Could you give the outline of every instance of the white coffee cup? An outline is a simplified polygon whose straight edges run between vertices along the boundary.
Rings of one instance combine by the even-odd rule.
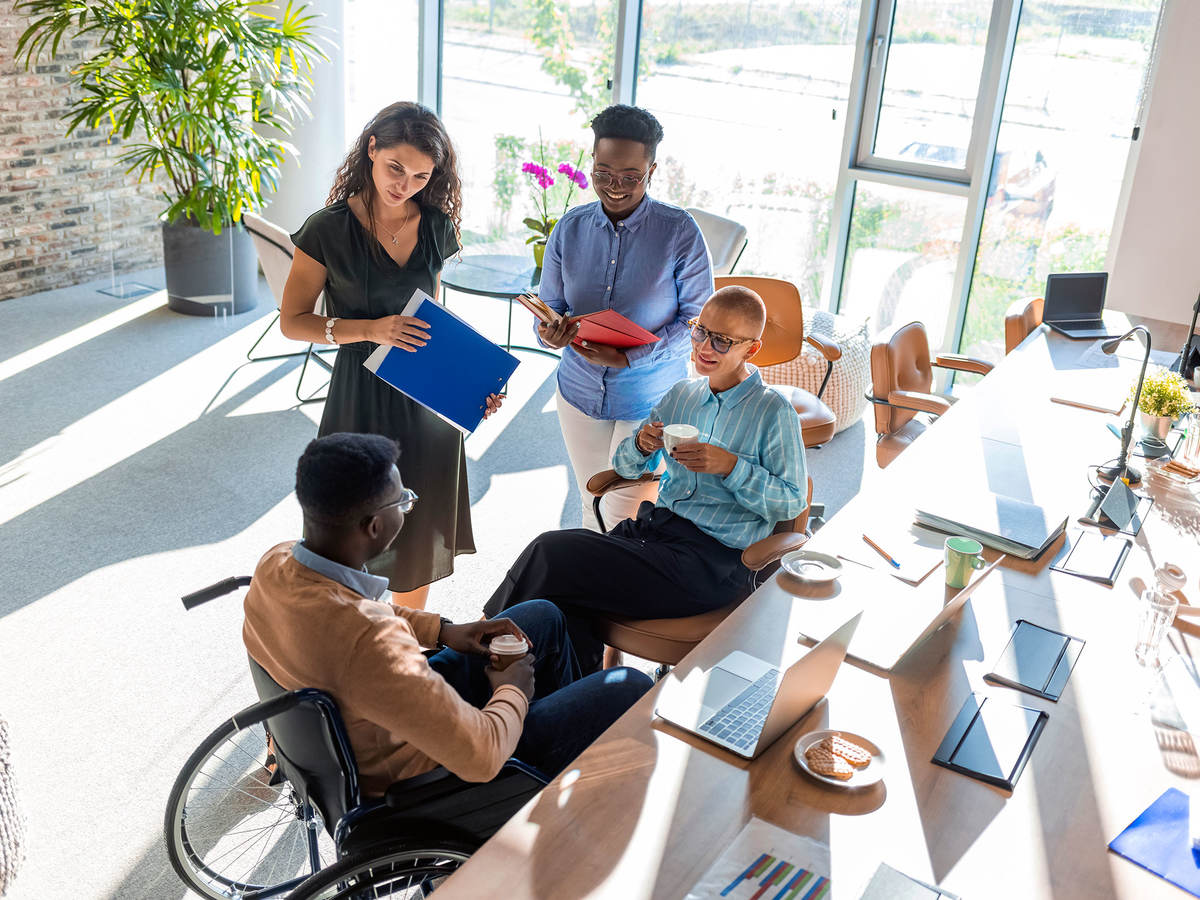
[[[502,670],[515,661],[524,657],[529,652],[529,644],[521,638],[511,634],[501,634],[492,639],[489,646],[490,653],[498,658],[495,668]]]
[[[663,437],[664,447],[668,454],[680,445],[696,443],[699,437],[699,430],[694,426],[687,424],[670,424],[663,429]]]

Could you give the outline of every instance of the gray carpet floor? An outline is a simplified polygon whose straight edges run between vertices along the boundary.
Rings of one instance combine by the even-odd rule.
[[[295,460],[315,431],[322,405],[295,402],[300,359],[246,364],[245,352],[274,315],[265,282],[258,310],[226,319],[195,319],[167,311],[161,270],[129,276],[157,290],[139,299],[118,299],[98,292],[108,281],[0,302],[0,711],[12,730],[14,771],[28,819],[28,856],[9,897],[13,900],[60,898],[179,898],[187,895],[167,863],[161,832],[164,805],[175,775],[193,747],[222,719],[255,700],[240,639],[240,601],[235,595],[185,613],[178,596],[230,574],[248,574],[265,548],[298,535],[300,519],[292,488]],[[467,440],[477,555],[460,557],[454,575],[433,587],[429,607],[456,620],[474,619],[506,568],[530,539],[543,530],[577,525],[580,507],[554,414],[554,362],[523,353],[504,409]],[[874,473],[873,435],[860,421],[808,457],[818,499],[835,512]],[[497,340],[504,336],[506,305],[497,301],[452,295],[450,306]],[[278,335],[268,338],[260,352],[292,350]],[[306,390],[320,388],[320,378],[310,371]],[[524,330],[528,318],[520,309],[513,317]]]

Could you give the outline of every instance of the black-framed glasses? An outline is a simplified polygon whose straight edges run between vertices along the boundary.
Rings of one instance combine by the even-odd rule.
[[[408,488],[403,488],[399,498],[378,508],[372,513],[367,518],[377,515],[381,512],[392,507],[398,507],[401,512],[406,514],[410,512],[419,498],[416,492]]]
[[[649,176],[649,170],[639,176],[626,175],[615,176],[607,172],[593,170],[591,174],[593,184],[599,187],[608,187],[616,183],[623,188],[631,190],[644,181]]]
[[[754,338],[737,338],[722,334],[713,332],[701,325],[697,319],[692,319],[687,322],[691,329],[690,335],[692,342],[698,345],[703,344],[707,338],[713,350],[719,354],[726,354],[734,345],[755,340]]]

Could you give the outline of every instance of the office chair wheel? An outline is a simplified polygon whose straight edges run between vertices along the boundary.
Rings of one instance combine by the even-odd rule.
[[[268,767],[268,740],[262,722],[241,728],[231,718],[214,731],[190,756],[176,780],[169,797],[164,822],[165,839],[171,864],[182,880],[203,897],[219,900],[281,896],[337,857],[336,851],[317,811],[300,801],[290,783]]]
[[[475,847],[461,841],[441,840],[439,841],[413,842],[403,845],[364,851],[347,857],[313,875],[289,895],[289,900],[365,900],[369,898],[394,898],[398,900],[421,900],[428,896],[469,858]]]

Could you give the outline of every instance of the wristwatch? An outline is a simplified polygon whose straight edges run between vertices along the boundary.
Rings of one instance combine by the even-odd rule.
[[[445,626],[454,624],[452,620],[443,616],[444,617],[440,617],[440,625],[437,643],[438,650],[448,647],[442,639],[442,635],[444,631]]]

